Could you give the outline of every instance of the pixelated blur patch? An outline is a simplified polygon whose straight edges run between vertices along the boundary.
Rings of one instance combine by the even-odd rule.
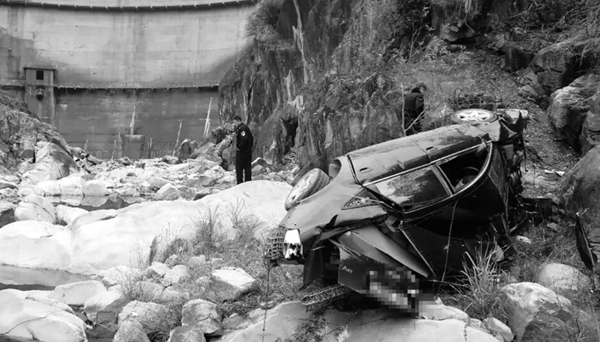
[[[367,295],[376,299],[384,305],[390,308],[400,310],[404,312],[418,315],[423,305],[433,302],[433,295],[423,290],[418,276],[409,269],[403,266],[395,265],[386,265],[382,264],[381,267],[369,271],[367,279],[368,285]]]

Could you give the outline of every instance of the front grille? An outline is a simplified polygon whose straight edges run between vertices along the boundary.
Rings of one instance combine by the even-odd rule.
[[[270,231],[266,240],[263,256],[266,262],[270,263],[271,266],[278,266],[280,260],[284,257],[283,253],[284,249],[284,242],[285,234],[287,230],[285,227],[280,226]]]

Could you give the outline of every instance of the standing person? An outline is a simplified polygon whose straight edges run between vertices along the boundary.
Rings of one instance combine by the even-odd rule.
[[[250,130],[246,124],[244,124],[239,116],[235,116],[233,120],[234,120],[236,143],[236,168],[237,184],[251,180],[251,173],[252,151],[254,139]]]
[[[421,117],[420,117],[424,110],[424,99],[423,92],[427,90],[426,84],[420,83],[404,98],[404,104],[403,113],[405,120],[405,127],[413,126],[405,132],[408,135],[416,133],[421,132]],[[415,120],[419,120],[416,123]]]

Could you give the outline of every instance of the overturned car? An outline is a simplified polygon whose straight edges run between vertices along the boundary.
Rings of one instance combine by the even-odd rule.
[[[272,267],[281,263],[298,263],[304,265],[303,281],[305,286],[320,278],[334,284],[306,297],[304,302],[309,305],[327,299],[333,299],[353,291],[373,297],[392,307],[413,311],[420,291],[419,281],[444,281],[460,273],[467,254],[473,257],[477,251],[509,248],[510,209],[522,189],[520,165],[524,157],[523,131],[527,117],[525,111],[511,110],[495,113],[479,109],[459,111],[453,117],[457,124],[389,141],[351,152],[334,160],[330,165],[328,174],[318,169],[309,170],[294,186],[286,201],[287,214],[268,239],[264,256]]]

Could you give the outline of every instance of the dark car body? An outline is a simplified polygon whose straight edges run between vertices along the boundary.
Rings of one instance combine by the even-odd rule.
[[[331,181],[324,187],[291,208],[280,224],[280,229],[286,233],[278,261],[304,264],[304,284],[308,285],[317,278],[323,277],[357,292],[375,297],[395,307],[403,307],[409,304],[405,296],[397,296],[415,290],[418,279],[443,280],[461,272],[466,253],[472,256],[479,250],[489,251],[508,243],[509,205],[520,189],[520,163],[524,156],[522,138],[524,119],[519,112],[508,112],[494,122],[476,125],[466,124],[448,126],[378,144],[351,152],[334,160],[330,169]]]

